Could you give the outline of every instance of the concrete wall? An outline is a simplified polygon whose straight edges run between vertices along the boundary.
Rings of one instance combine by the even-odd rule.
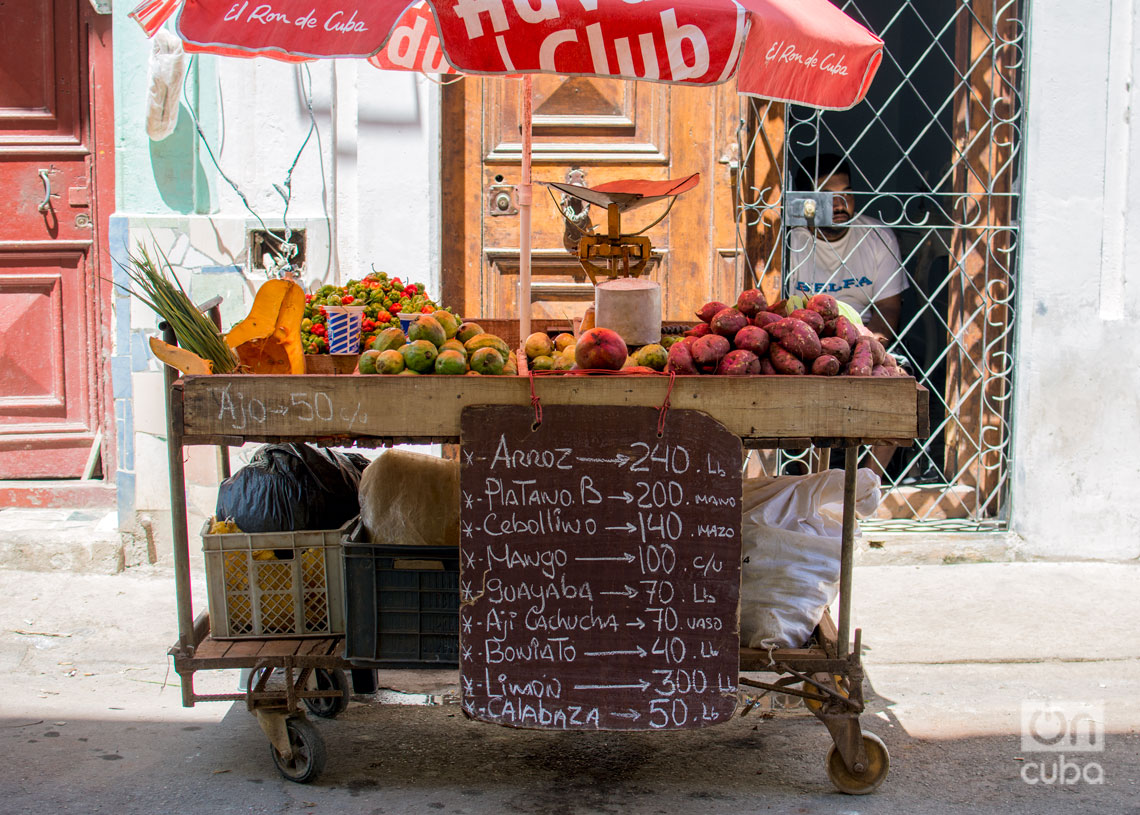
[[[1140,304],[1140,127],[1130,123],[1140,97],[1136,84],[1140,38],[1140,3],[1115,0],[1111,4],[1035,3],[1032,8],[1025,183],[1014,440],[1013,529],[1024,538],[1027,552],[1047,557],[1132,558],[1140,557],[1140,433],[1140,370],[1133,338]]]
[[[111,255],[122,264],[140,240],[164,251],[196,302],[222,294],[225,327],[244,317],[265,274],[249,252],[248,231],[261,225],[281,228],[286,207],[282,195],[292,163],[287,225],[306,230],[308,258],[301,279],[310,286],[362,277],[372,267],[428,282],[429,291],[438,296],[438,86],[420,75],[382,72],[360,61],[321,62],[299,67],[270,61],[198,57],[188,70],[177,127],[169,138],[153,143],[144,131],[150,43],[127,14],[132,4],[114,10],[117,204],[110,231]],[[157,333],[157,318],[141,303],[121,294],[115,297],[115,356],[112,362],[120,459],[118,476],[120,528],[130,531],[148,517],[161,535],[169,528],[162,372],[146,346],[146,337]],[[211,514],[219,474],[213,449],[195,449],[187,462],[191,516],[196,519]],[[222,176],[209,151],[249,205]],[[116,268],[116,282],[128,283],[121,269]],[[192,110],[205,137],[198,136]]]

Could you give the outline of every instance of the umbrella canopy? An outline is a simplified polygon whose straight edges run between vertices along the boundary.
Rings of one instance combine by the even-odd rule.
[[[717,84],[736,76],[740,93],[829,109],[848,109],[862,99],[882,58],[882,41],[826,0],[676,0],[655,2],[622,0],[423,0],[409,17],[409,0],[150,0],[131,13],[150,33],[178,10],[176,30],[190,50],[282,58],[380,57],[386,66],[428,70],[441,65],[439,52],[459,72],[481,74],[544,73],[597,76],[700,85]]]
[[[736,76],[738,93],[826,109],[847,109],[862,100],[882,59],[883,41],[825,0],[452,0],[310,0],[146,0],[130,13],[151,36],[177,11],[176,31],[190,51],[291,60],[365,56],[379,68],[523,76],[523,145],[518,201],[520,220],[520,304],[520,334],[530,334],[531,73],[608,77],[692,85],[716,85]]]

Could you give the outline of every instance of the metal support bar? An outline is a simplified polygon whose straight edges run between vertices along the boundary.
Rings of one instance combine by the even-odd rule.
[[[852,588],[853,556],[855,516],[856,482],[858,447],[847,447],[845,453],[845,468],[842,533],[841,568],[839,592],[839,612],[837,654],[840,659],[848,655],[850,647],[850,624],[851,620],[850,607]]]
[[[172,388],[177,376],[176,370],[167,365],[163,367],[167,428],[167,444],[176,596],[179,638],[179,646],[183,653],[191,653],[196,646],[193,621],[185,479],[183,456],[182,429],[172,410]],[[177,342],[173,329],[163,321],[160,325],[164,341],[175,346]]]

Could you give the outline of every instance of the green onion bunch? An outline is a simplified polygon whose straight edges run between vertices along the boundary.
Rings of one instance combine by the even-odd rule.
[[[198,309],[183,288],[166,256],[158,249],[158,259],[151,256],[145,245],[139,242],[136,253],[129,254],[129,265],[123,268],[136,287],[130,292],[172,327],[179,346],[211,362],[213,372],[219,374],[234,372],[240,364],[211,319]]]

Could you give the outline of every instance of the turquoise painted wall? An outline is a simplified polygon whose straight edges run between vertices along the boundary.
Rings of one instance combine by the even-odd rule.
[[[120,213],[165,215],[206,214],[216,211],[217,173],[197,134],[185,99],[195,107],[202,129],[211,144],[216,145],[220,137],[217,97],[217,57],[197,56],[188,70],[178,122],[173,134],[161,142],[151,142],[145,129],[150,43],[141,28],[126,16],[134,3],[116,4],[113,15],[116,155],[116,208]]]

